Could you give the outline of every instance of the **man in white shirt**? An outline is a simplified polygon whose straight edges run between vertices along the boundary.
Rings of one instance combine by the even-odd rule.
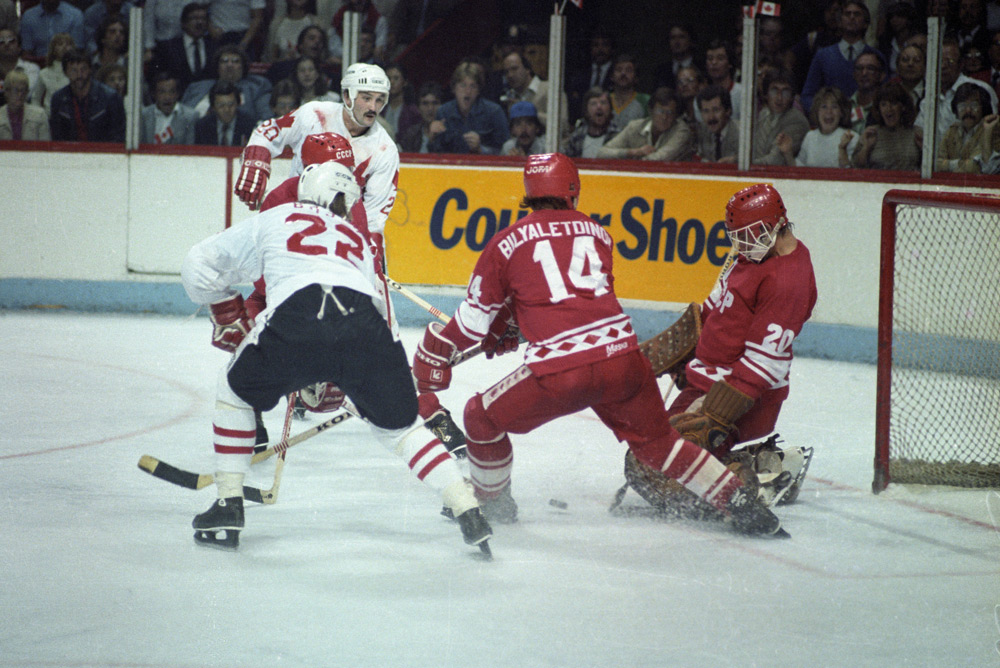
[[[986,83],[962,74],[960,70],[960,49],[956,40],[947,36],[942,43],[941,59],[939,80],[940,92],[937,97],[937,109],[935,141],[938,146],[948,129],[959,120],[952,108],[952,100],[959,86],[965,83],[971,83],[981,86],[988,91],[994,109],[997,109],[997,93]],[[924,127],[928,106],[933,97],[928,91],[921,102],[915,125],[924,128],[924,137],[928,136],[927,128]]]

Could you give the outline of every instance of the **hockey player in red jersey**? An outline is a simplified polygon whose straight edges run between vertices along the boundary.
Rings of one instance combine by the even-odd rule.
[[[525,197],[520,206],[533,212],[492,237],[479,257],[464,299],[447,327],[433,322],[427,329],[414,357],[413,370],[419,389],[437,391],[450,386],[452,362],[458,353],[481,341],[488,352],[503,353],[517,346],[517,329],[527,341],[524,364],[501,381],[469,400],[464,411],[471,479],[484,514],[490,521],[509,522],[517,519],[517,506],[511,494],[512,443],[508,433],[526,433],[556,418],[590,407],[640,461],[669,477],[681,480],[687,489],[732,518],[734,528],[743,533],[785,535],[776,516],[743,489],[743,483],[706,450],[680,437],[670,424],[650,364],[639,350],[636,336],[615,295],[612,268],[612,239],[603,226],[575,210],[581,186],[573,161],[560,153],[529,156],[524,171]]]
[[[402,457],[417,478],[439,493],[458,520],[466,542],[484,547],[492,532],[455,460],[440,441],[427,433],[418,417],[417,399],[403,346],[392,334],[379,310],[373,256],[364,239],[349,223],[349,212],[361,194],[353,174],[338,161],[311,165],[301,174],[297,201],[258,214],[193,246],[182,265],[182,283],[193,302],[210,305],[214,340],[235,353],[219,377],[213,423],[218,501],[193,521],[197,543],[235,549],[244,526],[243,479],[251,460],[255,435],[253,410],[270,410],[286,394],[322,381],[334,382],[346,394],[382,444]],[[254,323],[246,312],[243,299],[231,285],[263,275],[268,285],[267,306]]]
[[[793,342],[810,316],[818,296],[809,250],[794,234],[780,195],[770,184],[757,184],[736,192],[726,206],[725,220],[729,235],[738,256],[701,308],[702,328],[694,356],[685,369],[686,385],[667,410],[672,423],[682,435],[711,450],[717,457],[726,458],[736,445],[765,437],[773,431],[783,403],[789,392],[789,377],[793,354]],[[795,448],[780,451],[772,444],[763,451],[772,453],[766,474],[773,477],[784,472],[775,457],[784,462],[784,470],[790,474],[778,482],[795,488],[772,490],[787,502],[795,498],[811,454],[811,449]],[[750,449],[759,456],[760,447]],[[761,473],[761,461],[754,464]]]

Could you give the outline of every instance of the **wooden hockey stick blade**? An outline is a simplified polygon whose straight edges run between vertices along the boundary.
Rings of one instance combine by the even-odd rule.
[[[148,455],[143,455],[138,462],[139,468],[156,477],[179,486],[191,489],[198,490],[211,485],[214,481],[214,476],[210,474],[199,474],[182,470]]]

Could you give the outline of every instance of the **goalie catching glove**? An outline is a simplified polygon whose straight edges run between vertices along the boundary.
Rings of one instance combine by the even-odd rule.
[[[712,452],[724,442],[734,427],[734,423],[753,406],[754,400],[723,380],[715,382],[704,397],[701,406],[697,411],[681,413],[670,418],[671,425],[678,431],[681,436]]]
[[[322,413],[333,412],[339,409],[343,406],[346,396],[336,384],[329,382],[320,382],[303,388],[299,393],[299,397],[307,409],[312,412]]]
[[[672,325],[657,335],[639,344],[639,349],[649,360],[655,376],[659,377],[665,374],[673,376],[678,387],[682,387],[684,370],[688,362],[693,358],[701,330],[700,306],[693,302]]]
[[[487,358],[491,360],[494,355],[501,355],[514,351],[518,348],[520,332],[513,312],[508,305],[504,304],[498,312],[482,342],[481,346]]]
[[[252,210],[256,210],[259,206],[263,197],[271,170],[270,162],[271,158],[269,150],[260,146],[247,146],[243,153],[241,170],[234,188],[234,194]]]
[[[234,352],[239,346],[247,334],[253,327],[253,321],[247,313],[242,295],[238,295],[210,304],[210,318],[213,325],[213,334],[212,345],[228,352]]]
[[[445,390],[450,386],[452,373],[451,366],[457,353],[457,345],[440,334],[444,327],[441,323],[434,322],[428,326],[423,339],[417,348],[413,362],[412,371],[417,383],[417,387],[420,392],[433,392]]]

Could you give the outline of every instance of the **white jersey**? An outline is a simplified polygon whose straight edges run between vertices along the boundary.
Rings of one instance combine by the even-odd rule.
[[[290,175],[296,176],[302,173],[301,147],[307,135],[334,132],[348,139],[353,147],[356,167],[355,175],[363,191],[363,202],[367,215],[369,232],[382,235],[396,196],[399,166],[399,154],[395,143],[378,122],[357,138],[351,136],[343,119],[344,105],[340,102],[314,101],[305,104],[281,118],[266,121],[256,128],[247,146],[261,146],[268,149],[272,157],[280,155],[286,147],[291,147],[294,155]]]
[[[289,203],[262,212],[196,244],[188,253],[182,266],[181,276],[186,293],[195,303],[208,304],[234,296],[233,284],[250,282],[263,275],[267,286],[267,307],[257,321],[266,321],[266,316],[295,292],[311,284],[345,287],[370,296],[377,302],[373,259],[367,243],[349,222],[324,208],[308,203]]]

